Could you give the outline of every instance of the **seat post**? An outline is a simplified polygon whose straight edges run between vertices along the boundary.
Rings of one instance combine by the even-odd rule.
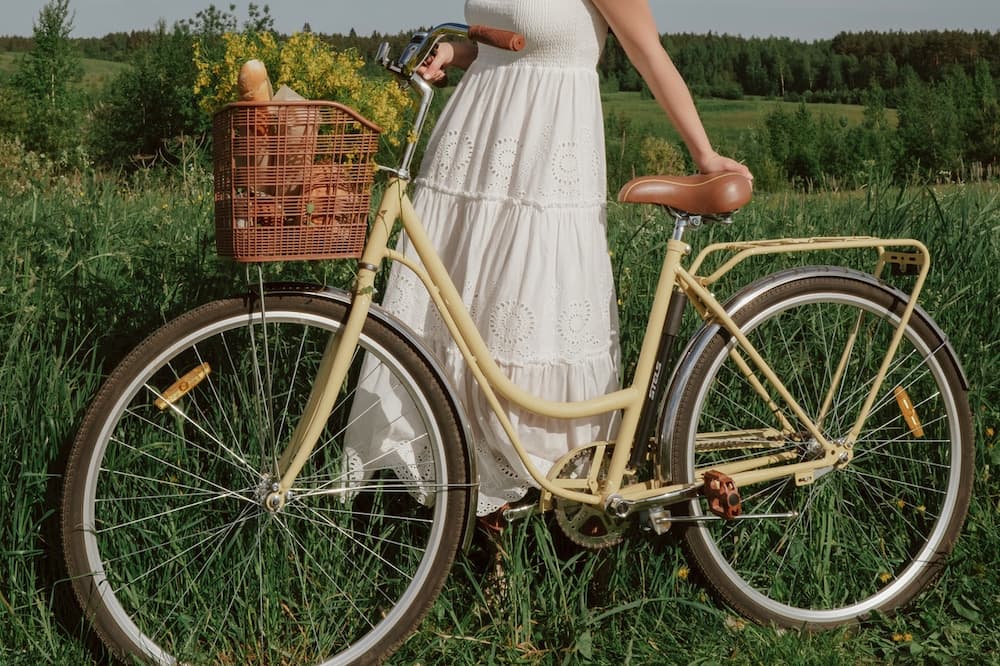
[[[672,239],[676,241],[682,241],[684,234],[692,220],[689,214],[678,211],[668,208],[665,209],[674,216],[674,225]]]

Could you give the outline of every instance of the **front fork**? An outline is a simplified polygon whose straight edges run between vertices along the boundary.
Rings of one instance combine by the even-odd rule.
[[[353,360],[356,348],[373,299],[375,278],[386,252],[393,223],[400,216],[403,182],[392,180],[370,229],[364,252],[358,263],[358,270],[354,285],[351,304],[346,322],[328,341],[309,398],[287,446],[279,458],[271,491],[264,500],[268,511],[279,511],[288,499],[296,478],[306,464],[320,437],[332,412]]]

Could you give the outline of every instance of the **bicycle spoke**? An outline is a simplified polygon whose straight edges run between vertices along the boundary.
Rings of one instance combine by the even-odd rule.
[[[909,598],[931,578],[959,527],[968,499],[967,485],[955,484],[955,466],[963,464],[968,445],[957,433],[967,422],[955,402],[963,397],[941,338],[908,327],[855,442],[848,441],[898,325],[896,294],[868,282],[816,269],[816,277],[796,276],[787,288],[776,288],[746,304],[738,315],[749,339],[829,443],[850,447],[852,455],[838,464],[821,463],[814,476],[789,477],[741,488],[743,514],[794,514],[793,518],[711,522],[688,531],[688,542],[710,583],[761,620],[792,626],[827,626],[853,621],[877,609],[892,609]],[[756,448],[749,438],[725,440],[721,433],[740,433],[762,428],[781,430],[761,396],[739,370],[731,354],[732,338],[720,334],[702,349],[685,380],[681,413],[673,433],[672,470],[678,480],[689,480],[708,469],[788,451],[800,453],[792,462],[814,461],[823,453],[794,415],[785,414],[795,431],[770,448]],[[906,421],[896,396],[897,388],[907,391],[920,428]]]
[[[101,591],[93,620],[122,641],[116,648],[131,658],[196,663],[332,663],[347,649],[355,656],[381,653],[397,645],[427,610],[447,572],[462,535],[464,507],[473,486],[466,477],[460,433],[441,382],[410,344],[377,322],[367,322],[333,411],[290,492],[273,504],[276,463],[306,405],[327,344],[346,316],[346,306],[310,297],[265,297],[273,306],[249,315],[242,300],[220,301],[170,324],[115,373],[101,408],[75,446],[68,519],[62,524],[73,558],[68,561],[77,595],[88,598],[90,584]],[[150,402],[169,387],[179,388],[163,412]],[[195,382],[187,383],[194,368],[204,369]]]

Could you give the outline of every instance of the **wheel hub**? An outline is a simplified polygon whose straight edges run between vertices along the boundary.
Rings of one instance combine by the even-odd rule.
[[[263,476],[256,490],[255,496],[257,500],[267,512],[274,513],[280,512],[291,499],[294,496],[290,490],[283,493],[280,492],[280,484],[269,474]]]

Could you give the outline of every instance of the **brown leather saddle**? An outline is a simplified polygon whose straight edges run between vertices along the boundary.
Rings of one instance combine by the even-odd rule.
[[[649,175],[635,178],[624,185],[618,195],[618,201],[625,203],[643,203],[664,206],[676,214],[714,218],[725,218],[752,200],[752,182],[736,172],[719,172],[715,173],[683,176]]]

